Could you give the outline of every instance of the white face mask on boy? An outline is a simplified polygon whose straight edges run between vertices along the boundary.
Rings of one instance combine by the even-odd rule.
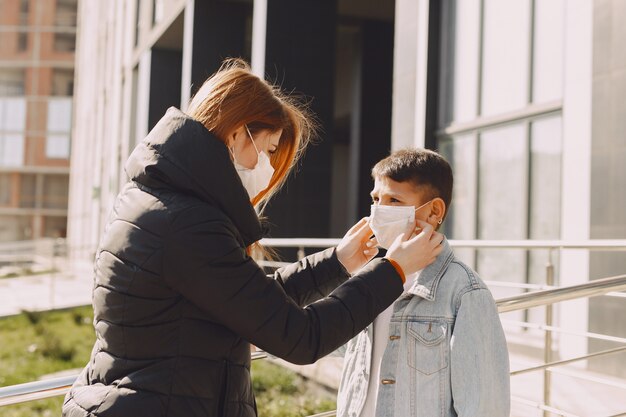
[[[248,193],[251,200],[255,197],[268,186],[274,173],[274,169],[270,162],[269,156],[264,152],[259,152],[254,140],[247,126],[245,126],[247,132],[257,153],[257,164],[252,168],[247,168],[238,163],[233,150],[229,148],[233,157],[233,163],[244,187]]]
[[[369,224],[376,237],[380,247],[387,250],[393,243],[398,236],[404,234],[407,230],[408,224],[415,224],[415,212],[430,203],[432,200],[416,208],[412,206],[371,205],[371,211],[369,219]]]

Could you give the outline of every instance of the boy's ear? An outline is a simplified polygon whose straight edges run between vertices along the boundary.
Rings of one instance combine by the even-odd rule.
[[[445,203],[442,198],[437,197],[432,201],[431,210],[431,216],[435,216],[437,218],[436,219],[435,223],[440,224],[441,224],[446,213],[446,208],[447,210]]]

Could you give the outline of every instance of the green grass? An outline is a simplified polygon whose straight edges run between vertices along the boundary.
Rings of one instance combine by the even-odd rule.
[[[91,305],[68,310],[43,313],[28,312],[8,318],[0,319],[0,387],[38,380],[40,376],[69,369],[83,367],[88,361],[95,338],[95,334],[92,324],[93,315]],[[3,417],[59,416],[63,396],[21,404],[3,407],[0,413]]]
[[[95,338],[94,330],[92,325],[93,315],[91,305],[74,309],[42,313],[26,312],[16,316],[0,319],[0,386],[5,386],[34,381],[43,375],[70,369],[82,368],[88,361]],[[253,361],[252,372],[253,385],[260,417],[294,417],[307,416],[335,408],[334,395],[315,387],[293,372],[263,360]],[[45,417],[60,416],[63,396],[0,408],[0,416],[5,417]]]

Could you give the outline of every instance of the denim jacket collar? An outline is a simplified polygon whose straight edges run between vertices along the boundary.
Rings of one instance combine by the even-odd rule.
[[[437,288],[440,281],[447,268],[454,256],[452,251],[446,238],[445,237],[441,244],[443,246],[443,250],[433,263],[425,268],[420,274],[418,278],[411,288],[407,292],[407,294],[418,296],[430,301],[435,300]]]

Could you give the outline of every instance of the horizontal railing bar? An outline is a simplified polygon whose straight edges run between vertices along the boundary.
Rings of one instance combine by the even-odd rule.
[[[450,246],[458,248],[491,249],[570,249],[593,250],[611,250],[626,251],[626,240],[622,239],[614,240],[609,239],[603,240],[576,241],[550,240],[449,240]]]
[[[510,375],[513,376],[530,372],[546,369],[551,367],[558,366],[580,361],[595,357],[607,355],[624,351],[626,351],[626,345],[621,347],[615,348],[597,352],[590,354],[576,357],[570,359],[551,362],[545,364],[527,368],[522,369],[510,372]]]
[[[610,292],[604,295],[607,295],[605,296],[620,298],[626,298],[626,293],[616,292]]]
[[[0,407],[19,403],[42,399],[66,394],[78,376],[78,373],[73,375],[26,383],[0,388]]]
[[[75,381],[80,374],[74,374],[72,375],[20,384],[4,387],[0,387],[0,407],[57,396],[64,395],[68,392]],[[263,351],[251,352],[251,360],[257,360],[267,358],[267,353]]]
[[[592,281],[577,285],[527,293],[497,300],[498,311],[501,313],[525,309],[552,304],[558,302],[580,298],[585,298],[603,295],[610,292],[626,290],[626,275],[611,277]]]
[[[587,375],[570,369],[550,368],[549,371],[555,374],[567,376],[583,380],[585,381],[594,382],[614,388],[626,390],[626,384],[622,383],[618,383],[613,381],[602,378]]]
[[[316,248],[326,248],[338,245],[341,239],[335,238],[265,238],[260,241],[260,244],[264,246],[275,247],[291,247],[295,248],[299,247]]]
[[[592,281],[578,285],[528,293],[498,300],[497,305],[500,312],[514,311],[576,298],[601,295],[613,291],[626,290],[626,275]],[[66,385],[68,380],[56,380],[39,381],[7,387],[0,388],[0,407],[13,399],[11,403],[27,401],[57,395],[61,395],[69,389]],[[600,355],[613,353],[626,348],[624,347],[564,361],[554,362],[524,370],[514,371],[511,375],[522,373],[581,360]],[[255,352],[251,354],[253,360],[267,356],[266,352]],[[28,399],[16,400],[15,396],[28,396]],[[41,389],[35,387],[46,387]],[[53,394],[50,390],[55,390]]]
[[[448,241],[451,246],[459,248],[490,249],[573,249],[596,250],[622,250],[626,251],[626,239],[600,239],[575,241],[555,240],[459,240],[453,239]],[[276,247],[294,247],[323,248],[335,246],[342,240],[338,238],[267,238],[261,240],[260,243],[265,246]]]
[[[324,412],[309,416],[310,417],[335,417],[336,415],[336,410],[334,410],[332,411]]]
[[[485,280],[484,283],[491,287],[511,288],[520,289],[546,290],[549,289],[558,288],[554,286],[550,286],[543,284],[524,284],[524,283],[493,281]]]
[[[502,319],[501,321],[503,325],[527,328],[544,331],[550,331],[556,333],[565,334],[613,342],[626,344],[626,338],[611,336],[588,332],[580,332],[565,330],[559,327],[542,324]]]
[[[511,400],[515,402],[527,405],[541,410],[546,411],[565,417],[580,417],[580,416],[552,407],[540,403],[515,396],[511,396]]]

